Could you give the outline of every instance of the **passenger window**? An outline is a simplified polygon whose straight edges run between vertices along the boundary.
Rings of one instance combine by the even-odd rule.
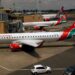
[[[23,35],[22,38],[24,38]]]
[[[8,39],[9,39],[9,37],[5,37]]]
[[[17,37],[18,39],[18,36]]]
[[[4,39],[5,39],[5,37],[1,37]]]

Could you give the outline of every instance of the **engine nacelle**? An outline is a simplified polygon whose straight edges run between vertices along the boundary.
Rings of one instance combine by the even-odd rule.
[[[38,26],[34,26],[34,28],[35,30],[39,30],[41,28]]]
[[[21,45],[17,43],[14,43],[9,45],[11,47],[9,48],[16,49],[22,48],[22,45]]]
[[[45,18],[44,21],[50,21],[50,18]]]

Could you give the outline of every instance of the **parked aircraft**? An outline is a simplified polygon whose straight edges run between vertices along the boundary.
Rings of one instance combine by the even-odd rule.
[[[48,42],[51,41],[49,42],[54,41],[61,41],[72,38],[73,35],[75,35],[75,23],[72,23],[74,24],[67,29],[63,31],[59,32],[40,32],[26,33],[14,33],[8,34],[10,33],[6,34],[0,34],[0,43],[9,43],[9,47],[13,50],[21,48],[25,46],[27,46],[31,48],[31,49],[34,48],[39,47],[39,46],[43,44],[41,43],[48,41]]]
[[[42,16],[44,21],[50,21],[51,19],[60,18],[62,16],[66,16],[65,12],[64,11],[64,7],[62,6],[60,10],[59,9],[58,13],[52,14],[43,14]]]
[[[44,28],[45,27],[53,25],[55,25],[55,26],[60,24],[63,23],[67,22],[65,18],[65,16],[61,16],[61,18],[60,18],[56,21],[47,21],[35,22],[25,22],[24,21],[23,26],[28,26],[26,27],[31,26],[36,30],[43,30]]]

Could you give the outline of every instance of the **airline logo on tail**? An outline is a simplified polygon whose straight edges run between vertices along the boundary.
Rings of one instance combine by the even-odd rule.
[[[62,22],[66,22],[66,16],[65,15],[61,16],[61,19],[60,17],[55,25],[56,26],[60,24]]]
[[[59,39],[59,40],[63,40],[72,38],[73,35],[75,35],[75,23],[74,21],[73,25],[68,28],[69,29],[64,30],[62,35]]]
[[[56,18],[60,18],[59,17],[61,13],[64,14],[64,7],[62,6],[60,10],[58,12]]]
[[[57,17],[60,16],[60,13],[63,13],[63,17],[62,15],[60,19],[59,17],[57,24],[56,22],[55,26],[61,23],[62,22],[66,22],[67,20],[67,15],[64,11],[64,7],[62,5],[61,10],[60,9],[57,15]]]
[[[60,10],[59,9],[58,14],[63,13],[64,13],[64,6],[62,6]]]
[[[60,11],[59,12],[63,13],[64,11],[64,6],[62,6]]]
[[[67,20],[67,14],[65,13],[64,6],[63,7],[62,5],[61,10],[59,10],[59,13],[63,13],[64,15],[63,16],[64,20]]]

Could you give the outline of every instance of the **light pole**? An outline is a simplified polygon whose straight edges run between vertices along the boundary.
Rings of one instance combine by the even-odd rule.
[[[39,14],[41,10],[40,11],[41,5],[40,7],[41,3],[41,0],[36,0],[36,7]]]
[[[13,3],[13,8],[15,11],[15,3]]]

